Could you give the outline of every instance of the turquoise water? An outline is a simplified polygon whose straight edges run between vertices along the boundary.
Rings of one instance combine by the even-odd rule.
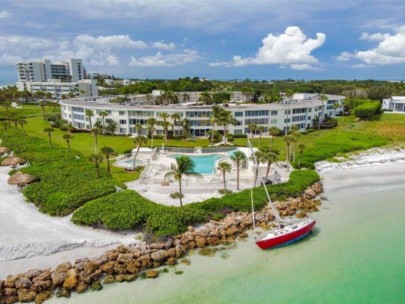
[[[214,174],[215,172],[215,162],[221,159],[226,157],[225,156],[217,154],[211,154],[209,155],[186,155],[188,156],[192,159],[195,165],[195,171],[200,174]],[[172,154],[174,155],[170,155],[168,156],[175,159],[178,157],[183,155],[181,154]]]
[[[365,303],[405,303],[405,188],[404,183],[393,189],[385,187],[376,187],[375,179],[371,180],[368,189],[360,193],[355,192],[342,194],[340,188],[346,180],[340,179],[339,184],[330,190],[326,189],[325,195],[328,199],[323,202],[321,211],[312,215],[317,221],[317,227],[312,234],[295,244],[268,251],[263,251],[257,248],[252,237],[245,242],[237,242],[237,248],[219,252],[213,257],[203,257],[195,253],[190,257],[191,265],[178,265],[168,273],[162,273],[157,280],[137,280],[132,283],[114,284],[106,287],[100,292],[75,295],[70,299],[54,299],[53,303],[116,303],[120,304],[133,303]],[[176,275],[175,270],[185,271],[182,275]],[[384,175],[380,174],[380,180]]]

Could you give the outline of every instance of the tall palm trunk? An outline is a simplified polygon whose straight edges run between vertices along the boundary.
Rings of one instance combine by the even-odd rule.
[[[108,174],[111,175],[110,167],[109,158],[109,154],[106,154],[107,168]]]
[[[182,207],[182,185],[181,178],[180,176],[179,183],[179,193],[180,207]]]
[[[71,152],[70,146],[70,142],[71,141],[67,140],[68,150],[68,152]]]
[[[52,145],[51,136],[50,132],[49,134],[48,132],[49,144]]]
[[[100,178],[100,174],[99,165],[98,164],[96,165],[97,177]]]
[[[225,175],[226,175],[225,171],[223,171],[223,177],[224,187],[224,191],[226,191],[226,179]]]
[[[241,163],[237,162],[237,190],[241,189],[240,188],[239,177],[240,164]]]
[[[140,145],[138,145],[137,148],[134,158],[133,165],[133,169],[135,172],[136,162],[136,158],[138,154],[140,149]]]
[[[268,162],[267,166],[266,175],[266,179],[267,181],[268,177],[270,169],[272,163],[270,162]]]
[[[211,139],[210,145],[212,146],[213,145],[214,135],[216,123],[214,123],[213,126],[212,130]]]

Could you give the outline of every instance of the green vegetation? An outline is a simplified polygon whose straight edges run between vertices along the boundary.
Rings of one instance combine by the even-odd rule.
[[[184,232],[188,225],[195,224],[206,221],[211,218],[218,219],[222,218],[230,211],[243,211],[247,212],[251,210],[250,189],[239,192],[227,194],[221,198],[212,198],[199,203],[189,204],[182,207],[169,207],[152,202],[133,191],[125,191],[112,194],[102,198],[97,199],[88,203],[73,213],[72,220],[75,224],[97,226],[102,225],[113,230],[120,230],[136,228],[143,228],[157,236],[172,235]],[[314,171],[308,170],[292,172],[289,183],[270,186],[268,189],[273,200],[281,200],[290,197],[298,197],[306,188],[319,180],[318,174]],[[268,201],[263,187],[258,187],[253,190],[255,204],[255,208],[259,209],[263,208]]]
[[[379,113],[381,109],[381,103],[377,101],[368,101],[360,104],[356,106],[354,110],[354,114],[358,117],[366,120],[373,116],[374,115]]]
[[[97,178],[96,172],[91,164],[79,153],[75,151],[69,153],[66,148],[55,146],[50,147],[48,141],[41,139],[23,135],[15,129],[9,130],[8,138],[3,138],[4,145],[14,150],[17,154],[30,162],[30,166],[22,170],[39,178],[39,182],[31,184],[24,188],[24,195],[42,211],[51,215],[58,215],[60,216],[69,214],[82,205],[87,202],[115,191],[114,187],[116,183],[105,174],[101,178]]]

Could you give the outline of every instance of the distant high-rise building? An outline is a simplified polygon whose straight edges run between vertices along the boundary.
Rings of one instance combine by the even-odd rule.
[[[85,69],[83,65],[82,59],[75,59],[71,58],[68,62],[55,62],[51,63],[48,59],[36,62],[20,62],[16,64],[18,76],[20,82],[44,82],[52,79],[69,82],[76,82],[85,78]]]

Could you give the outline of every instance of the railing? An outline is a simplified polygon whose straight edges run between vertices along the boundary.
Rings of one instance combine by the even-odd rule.
[[[164,147],[163,149],[160,147],[155,148],[160,152],[182,153],[189,153],[191,154],[195,153],[196,148],[186,148],[168,147]],[[232,151],[236,149],[235,147],[217,147],[213,148],[201,148],[201,153],[214,153],[227,152]]]

